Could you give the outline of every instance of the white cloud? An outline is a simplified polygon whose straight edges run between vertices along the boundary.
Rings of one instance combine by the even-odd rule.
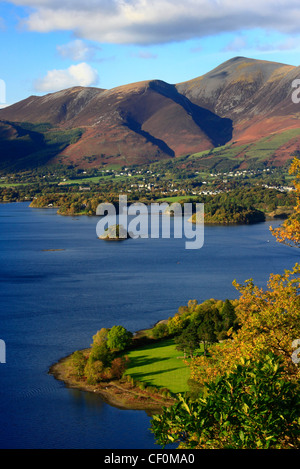
[[[62,70],[54,70],[48,71],[47,75],[43,78],[36,80],[34,85],[36,91],[41,92],[48,92],[57,91],[75,86],[83,86],[83,87],[96,85],[99,79],[97,71],[87,64],[83,62],[79,64],[70,66],[69,68]]]
[[[90,61],[95,59],[96,52],[101,49],[100,47],[86,44],[85,42],[80,39],[77,39],[66,44],[57,46],[57,50],[59,54],[62,58],[70,59],[76,61]]]
[[[274,51],[284,51],[296,49],[298,48],[300,44],[299,39],[293,38],[294,37],[290,37],[279,43],[268,44],[268,43],[264,44],[260,44],[260,43],[256,44],[256,49],[263,52]]]
[[[247,43],[246,39],[241,36],[237,36],[228,44],[222,50],[225,52],[238,52],[246,47],[247,47]]]
[[[216,34],[260,28],[279,31],[284,33],[295,34],[299,32],[300,14],[300,5],[299,0],[254,0],[247,2],[232,0],[92,0],[86,2],[79,0],[67,0],[63,2],[59,0],[11,0],[16,4],[34,8],[25,21],[28,28],[33,31],[47,32],[55,30],[66,30],[74,32],[77,37],[103,42],[120,43],[150,44],[184,40]]]

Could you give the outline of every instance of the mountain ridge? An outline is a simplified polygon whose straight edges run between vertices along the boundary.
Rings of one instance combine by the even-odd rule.
[[[292,81],[300,75],[300,67],[280,63],[235,56],[202,76],[177,84],[170,84],[158,79],[127,84],[110,89],[75,87],[42,96],[33,96],[0,110],[0,169],[10,166],[10,152],[16,151],[12,142],[21,136],[13,136],[13,125],[23,126],[30,123],[34,126],[46,123],[52,126],[46,131],[66,133],[81,129],[80,137],[58,148],[58,153],[46,152],[50,158],[44,158],[42,164],[60,164],[77,166],[82,168],[115,164],[140,164],[197,153],[228,144],[254,143],[256,139],[264,138],[291,129],[299,128],[300,109],[291,101]],[[292,153],[300,150],[300,138],[295,137],[289,148]],[[290,157],[284,147],[282,164]],[[16,164],[19,156],[14,153],[13,158]],[[32,139],[32,134],[27,134],[27,140]],[[20,167],[24,157],[20,154]],[[33,166],[35,160],[29,158]],[[44,141],[48,140],[43,133]]]

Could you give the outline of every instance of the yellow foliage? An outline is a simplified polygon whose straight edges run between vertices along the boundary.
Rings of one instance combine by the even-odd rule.
[[[221,344],[214,344],[210,349],[210,356],[203,356],[195,358],[190,361],[191,379],[202,384],[211,379],[230,371],[240,362],[241,358],[261,360],[267,353],[271,352],[281,357],[284,364],[285,374],[288,379],[300,378],[300,366],[292,361],[293,341],[300,338],[300,264],[296,264],[292,271],[287,270],[281,275],[271,273],[266,291],[255,286],[252,279],[248,280],[242,286],[234,281],[233,284],[241,294],[240,299],[235,301],[237,318],[240,328],[235,332],[229,331],[230,338]],[[294,247],[300,247],[300,160],[295,157],[290,169],[290,173],[296,176],[294,183],[297,199],[294,213],[277,229],[270,229],[278,241]]]
[[[271,273],[266,291],[254,285],[252,279],[246,281],[244,285],[233,282],[234,286],[240,291],[241,295],[236,312],[240,328],[237,332],[231,334],[230,339],[221,344],[217,344],[210,348],[210,357],[201,356],[191,361],[191,379],[203,384],[208,380],[231,370],[239,363],[241,358],[261,360],[269,351],[283,358],[286,376],[290,379],[300,377],[300,367],[294,363],[291,358],[293,350],[292,345],[294,340],[300,338],[300,298],[299,294],[300,286],[300,264],[296,264],[293,270],[287,271],[282,275]]]
[[[288,245],[300,248],[300,161],[297,157],[293,161],[289,172],[297,177],[294,181],[293,181],[297,195],[296,204],[294,208],[294,212],[280,227],[276,229],[270,228],[272,234],[276,237],[277,241]]]

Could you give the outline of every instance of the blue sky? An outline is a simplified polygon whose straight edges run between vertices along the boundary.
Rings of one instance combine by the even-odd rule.
[[[285,63],[298,66],[300,62],[300,0],[288,1],[252,0],[250,6],[247,2],[236,0],[115,0],[92,0],[85,2],[81,0],[17,0],[9,2],[0,2],[0,50],[1,54],[0,77],[6,83],[6,104],[11,104],[32,95],[40,95],[77,85],[111,88],[124,84],[149,79],[160,79],[174,84],[197,77],[209,71],[223,62],[235,56],[242,56]]]

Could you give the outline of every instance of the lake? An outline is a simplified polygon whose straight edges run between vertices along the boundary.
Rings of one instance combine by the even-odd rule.
[[[269,231],[269,225],[278,226],[279,222],[267,222],[249,226],[205,226],[204,246],[197,250],[185,249],[185,239],[131,239],[121,242],[108,242],[97,239],[96,228],[98,217],[64,217],[57,215],[55,209],[33,209],[26,203],[0,204],[0,338],[6,343],[6,363],[0,364],[1,387],[0,392],[0,447],[8,449],[159,449],[149,429],[150,417],[143,411],[121,410],[110,406],[93,394],[69,389],[48,373],[49,366],[76,350],[88,347],[94,334],[101,328],[122,325],[133,332],[153,325],[159,320],[173,316],[181,305],[185,305],[191,298],[201,302],[209,298],[223,299],[239,297],[231,283],[235,279],[240,282],[252,277],[257,285],[265,287],[270,273],[281,273],[285,269],[292,268],[299,258],[297,250],[276,243]]]

